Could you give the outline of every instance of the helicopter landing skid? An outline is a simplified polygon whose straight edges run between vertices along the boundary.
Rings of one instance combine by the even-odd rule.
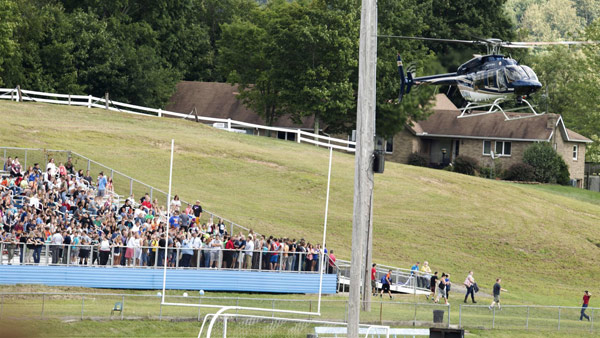
[[[456,118],[464,118],[477,116],[490,114],[498,112],[502,112],[505,118],[505,121],[521,119],[539,116],[545,114],[545,112],[539,113],[533,107],[527,100],[523,99],[521,101],[526,103],[527,107],[520,108],[511,110],[505,110],[499,105],[506,100],[503,98],[497,98],[493,103],[485,104],[478,104],[473,102],[469,102],[465,107],[460,109],[462,113]],[[509,117],[506,112],[513,112],[520,109],[528,109],[534,114],[530,115]],[[473,113],[473,110],[480,109],[482,108],[489,108],[488,111]]]

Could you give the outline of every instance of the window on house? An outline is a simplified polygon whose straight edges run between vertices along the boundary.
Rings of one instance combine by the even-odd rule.
[[[484,140],[483,143],[483,155],[490,155],[491,149],[491,141],[488,141]]]
[[[511,142],[503,141],[496,141],[495,153],[499,156],[510,156],[511,154]]]
[[[574,145],[573,148],[573,160],[577,160],[578,156],[578,145]]]
[[[388,153],[393,153],[393,137],[391,137],[386,140],[385,148],[385,152]]]

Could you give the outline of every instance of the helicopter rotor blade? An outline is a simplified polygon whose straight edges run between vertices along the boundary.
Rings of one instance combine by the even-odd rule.
[[[479,41],[473,40],[461,40],[451,39],[435,38],[417,37],[411,36],[389,35],[377,35],[378,38],[394,38],[412,40],[434,41],[439,42],[463,43],[470,44],[487,44],[488,42]]]
[[[510,48],[533,48],[541,46],[558,45],[575,45],[592,44],[596,44],[600,43],[600,41],[561,41],[551,42],[545,41],[547,42],[504,42],[501,47]]]

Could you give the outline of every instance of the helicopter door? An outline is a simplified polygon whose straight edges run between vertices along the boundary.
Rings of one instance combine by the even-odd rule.
[[[496,88],[498,87],[496,83],[496,72],[494,71],[487,71],[486,78],[486,87],[489,88]]]
[[[504,91],[507,89],[507,85],[506,80],[504,76],[504,72],[503,69],[499,69],[498,71],[497,69],[497,79],[499,91]]]

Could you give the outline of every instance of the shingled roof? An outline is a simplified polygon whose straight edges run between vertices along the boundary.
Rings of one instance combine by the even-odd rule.
[[[165,109],[171,111],[187,114],[191,112],[195,106],[199,116],[229,119],[261,125],[266,125],[265,121],[255,112],[245,107],[241,101],[237,99],[238,88],[227,83],[183,81],[177,84],[175,94],[171,97],[169,102]],[[278,127],[289,128],[312,129],[314,125],[314,117],[310,116],[303,119],[301,124],[296,124],[288,116],[284,116],[275,121],[273,126]]]
[[[589,139],[566,128],[561,116],[556,114],[546,114],[520,119],[506,121],[503,114],[497,113],[461,118],[456,118],[461,114],[460,110],[453,105],[444,94],[437,94],[436,99],[436,104],[431,115],[425,121],[412,122],[412,125],[408,125],[409,130],[418,136],[485,139],[504,140],[539,141],[546,141],[550,139],[554,131],[554,127],[558,126],[566,140],[574,142],[592,142]],[[515,113],[511,115],[525,115]]]

